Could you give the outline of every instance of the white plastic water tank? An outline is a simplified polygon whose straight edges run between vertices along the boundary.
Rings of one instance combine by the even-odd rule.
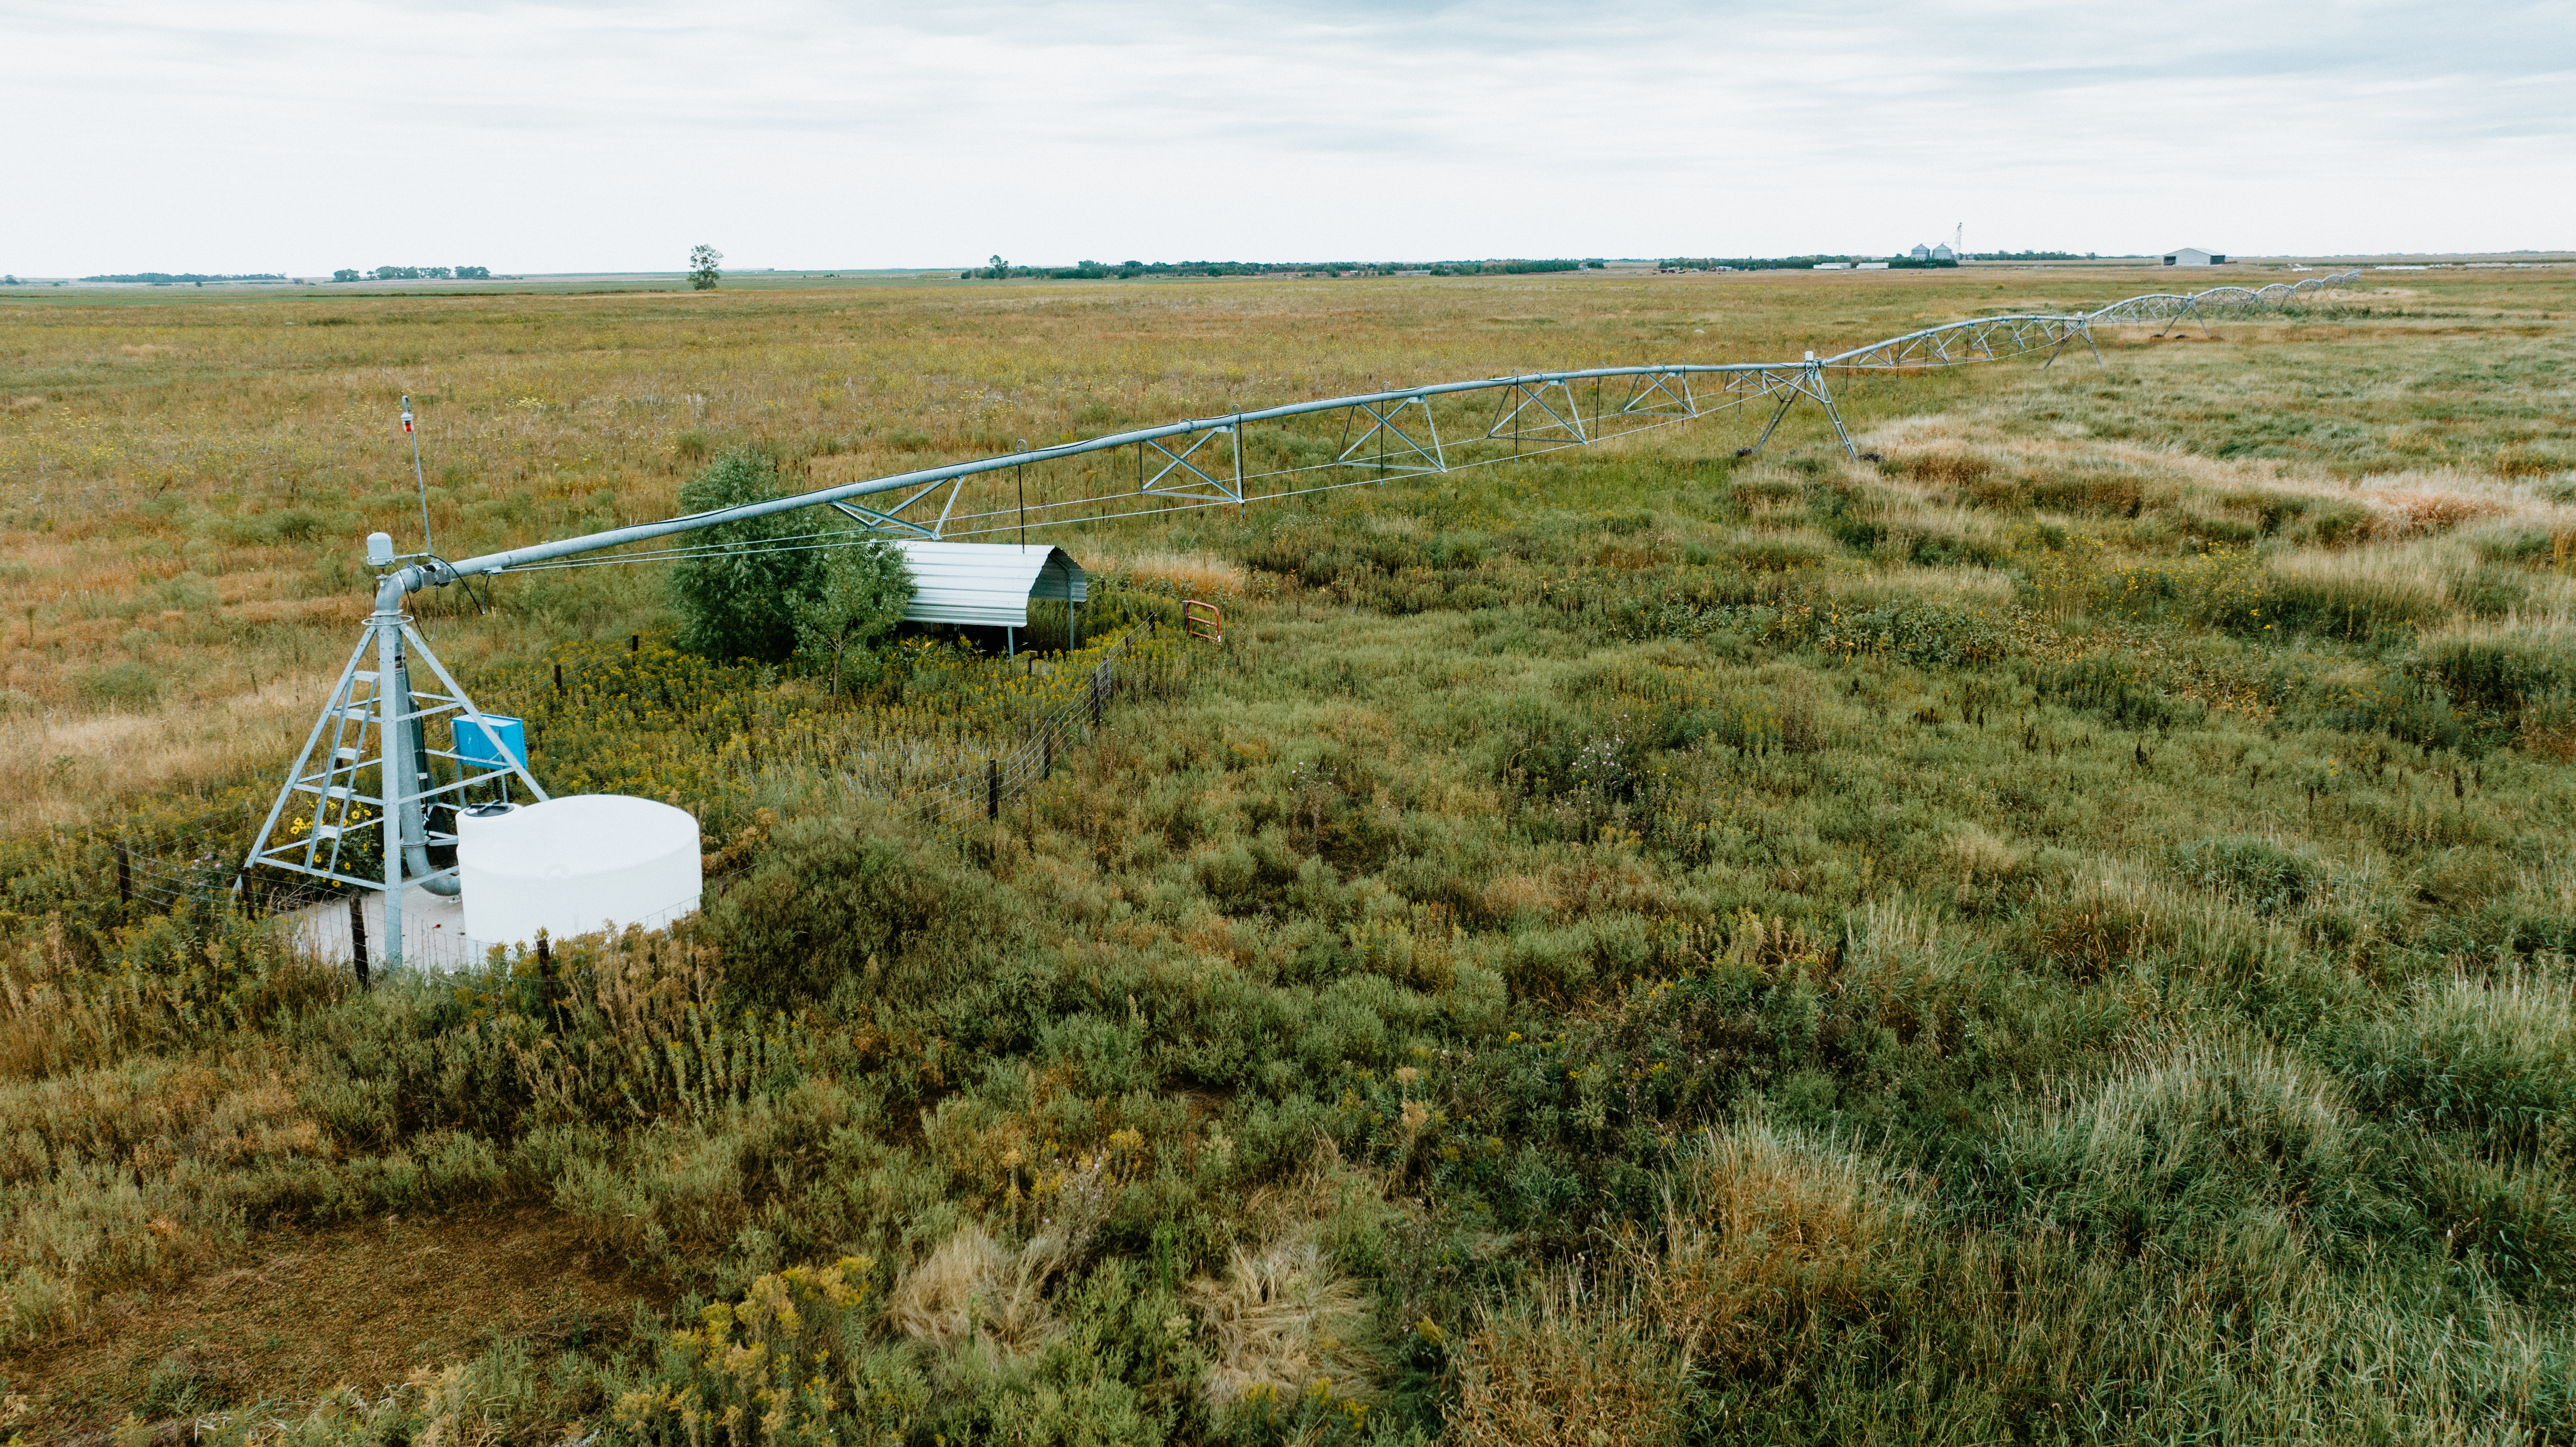
[[[455,832],[460,844],[487,828],[506,823],[522,806],[506,801],[471,806],[458,810],[454,816]]]
[[[466,936],[482,944],[530,944],[541,929],[555,939],[596,931],[610,924],[659,924],[699,905],[702,887],[699,826],[690,813],[652,800],[614,795],[576,795],[540,802],[497,815],[460,816],[458,862]]]

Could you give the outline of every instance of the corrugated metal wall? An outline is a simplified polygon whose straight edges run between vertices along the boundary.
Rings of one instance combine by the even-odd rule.
[[[916,595],[905,619],[917,622],[1027,628],[1027,603],[1032,599],[1081,603],[1087,599],[1087,574],[1066,552],[1050,545],[983,544],[897,540],[915,581]]]

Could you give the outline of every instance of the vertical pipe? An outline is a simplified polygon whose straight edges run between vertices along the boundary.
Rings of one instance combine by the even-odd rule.
[[[400,594],[396,592],[391,612],[381,605],[373,620],[377,636],[378,668],[378,733],[382,850],[385,887],[382,956],[388,969],[399,968],[402,958],[403,825],[409,806],[407,731],[410,702],[395,686],[402,667],[400,648]]]

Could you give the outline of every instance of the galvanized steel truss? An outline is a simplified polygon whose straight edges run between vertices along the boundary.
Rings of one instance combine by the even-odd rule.
[[[568,564],[575,557],[766,514],[826,504],[867,529],[925,538],[972,538],[1020,528],[1244,503],[1411,475],[1439,475],[1567,448],[1592,446],[1656,427],[1706,419],[1763,401],[1772,404],[1746,454],[1763,448],[1799,399],[1816,403],[1847,453],[1858,455],[1835,401],[1833,383],[2038,356],[2047,364],[2079,340],[2099,362],[2094,330],[2103,325],[2165,323],[2263,311],[2357,278],[2347,272],[2293,283],[2134,297],[2087,313],[2000,315],[1945,323],[1828,356],[1775,363],[1677,363],[1514,374],[1302,402],[1178,422],[819,489],[793,496],[429,567],[423,581]],[[1008,473],[1020,487],[970,495],[968,483]],[[766,546],[824,546],[846,535],[819,531]],[[689,551],[680,547],[585,561],[651,560]],[[1114,460],[1132,450],[1132,468]]]

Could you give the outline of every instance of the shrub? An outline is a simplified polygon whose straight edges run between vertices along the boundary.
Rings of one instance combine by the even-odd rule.
[[[832,691],[839,692],[846,652],[892,631],[909,606],[916,590],[902,552],[889,541],[871,539],[830,548],[807,591],[791,596],[790,610],[799,647],[812,654],[830,654]]]
[[[713,526],[693,535],[693,544],[716,550],[683,558],[671,567],[669,586],[673,603],[682,618],[681,645],[713,659],[752,658],[773,661],[786,659],[798,642],[793,600],[811,590],[823,556],[814,550],[775,548],[780,540],[812,530],[792,514],[771,515]],[[679,500],[683,514],[696,514],[769,499],[779,493],[775,461],[757,454],[737,450],[722,457],[682,487]]]
[[[730,980],[764,1003],[823,998],[845,985],[861,999],[885,998],[906,1004],[929,1004],[983,966],[1011,933],[997,887],[873,833],[855,818],[825,817],[798,821],[782,831],[752,876],[724,894],[709,911],[710,928],[724,950]]]
[[[865,1257],[846,1257],[825,1268],[798,1267],[757,1279],[740,1302],[718,1302],[703,1309],[697,1325],[666,1337],[652,1380],[619,1396],[612,1419],[642,1443],[692,1444],[710,1440],[709,1427],[724,1429],[720,1440],[745,1446],[833,1441],[846,1431],[852,1440],[899,1440],[929,1404],[927,1384],[865,1350],[863,1306],[873,1264]]]

